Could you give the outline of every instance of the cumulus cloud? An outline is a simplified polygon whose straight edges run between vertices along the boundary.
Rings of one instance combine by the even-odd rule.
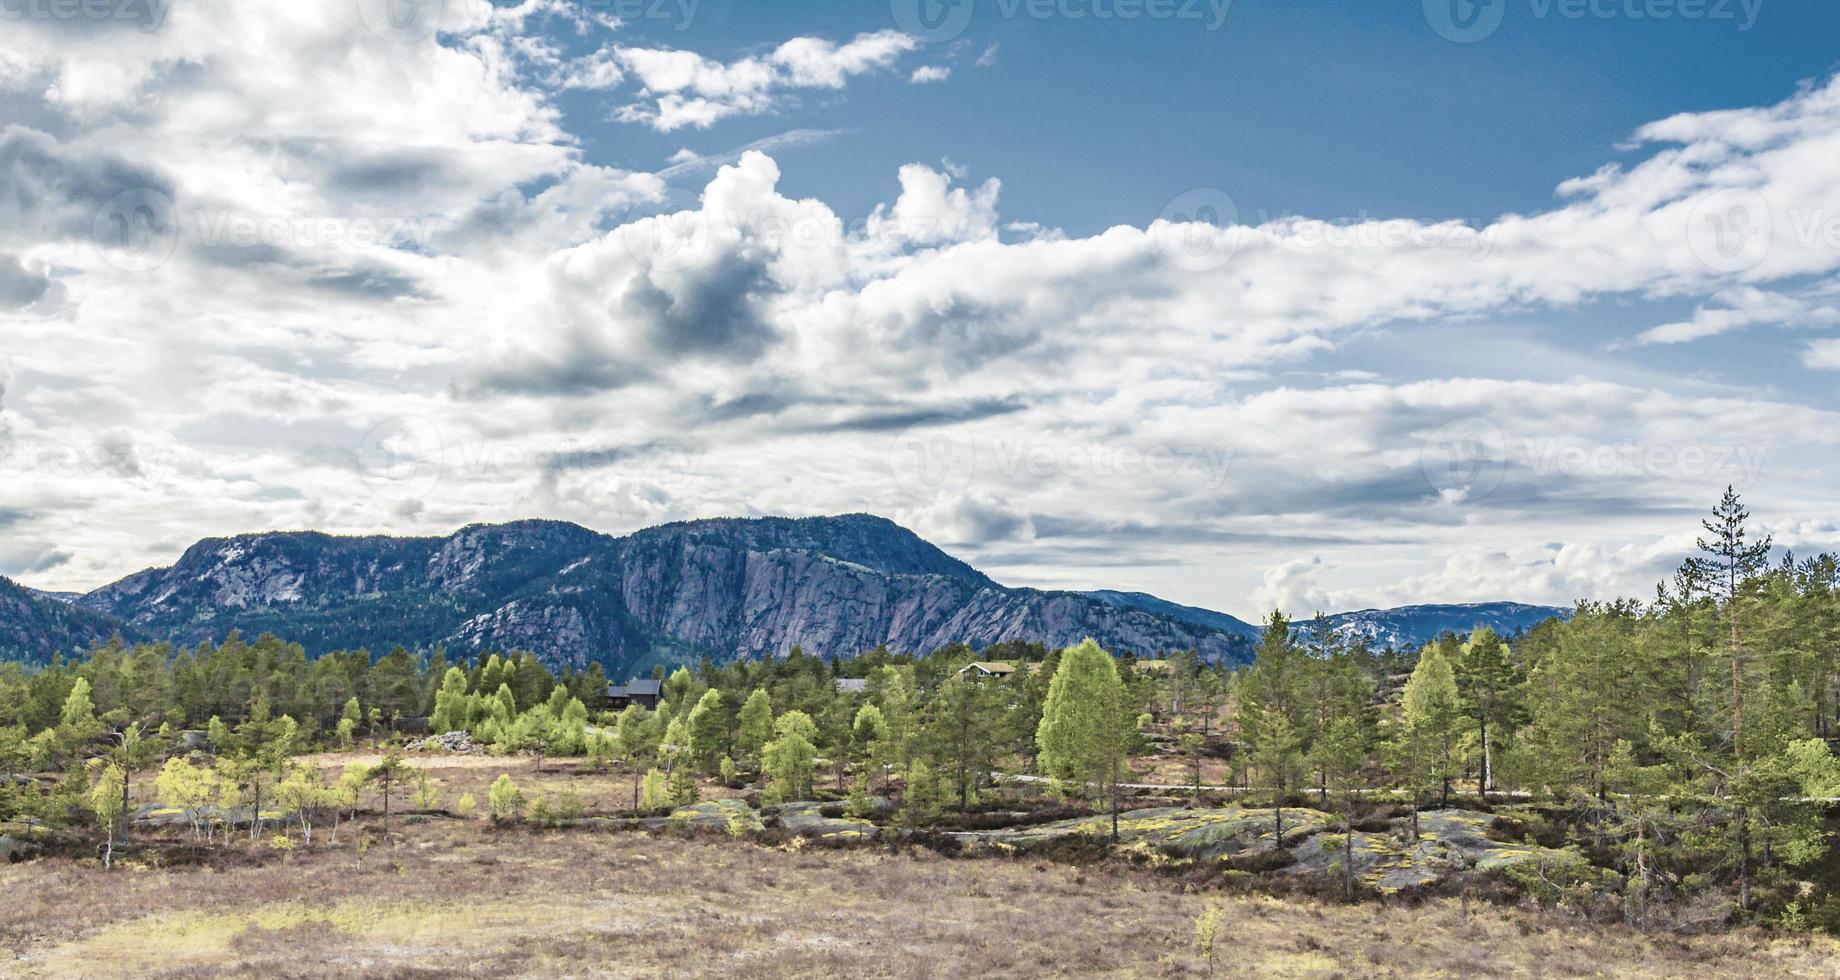
[[[0,130],[0,379],[0,482],[46,548],[3,558],[42,586],[84,588],[166,559],[193,538],[254,528],[314,526],[342,532],[437,532],[474,521],[551,516],[614,531],[699,515],[873,511],[899,517],[1022,584],[1136,587],[1246,615],[1397,601],[1642,593],[1719,490],[1736,483],[1768,520],[1817,511],[1830,498],[1840,417],[1790,388],[1742,391],[1499,328],[1508,315],[1563,320],[1597,302],[1670,305],[1644,344],[1772,325],[1829,328],[1840,249],[1798,231],[1797,216],[1830,211],[1840,142],[1840,82],[1811,86],[1772,106],[1674,117],[1639,130],[1637,160],[1566,182],[1551,208],[1475,224],[1300,218],[1218,228],[1189,206],[1081,237],[1002,212],[1001,178],[915,162],[887,175],[882,204],[848,215],[790,191],[774,154],[833,135],[803,128],[727,152],[691,150],[644,174],[570,129],[559,92],[660,130],[701,129],[880,75],[899,83],[913,40],[888,31],[842,40],[799,38],[737,57],[646,47],[561,0],[507,6],[450,0],[430,37],[398,44],[363,28],[347,4],[175,4],[161,31],[70,37],[26,26],[0,36],[4,77],[38,123]],[[1347,352],[1410,346],[1414,330],[1443,331],[1434,357],[1359,364]],[[1834,341],[1812,337],[1802,357],[1807,368],[1840,369]],[[537,30],[546,16],[579,33],[563,39]]]

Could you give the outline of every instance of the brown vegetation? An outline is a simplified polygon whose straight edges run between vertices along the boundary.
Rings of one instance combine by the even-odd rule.
[[[190,861],[181,847],[151,847],[145,835],[109,875],[93,861],[58,857],[1,868],[0,973],[10,976],[424,976],[579,975],[913,976],[1087,974],[1199,976],[1208,972],[1194,945],[1194,919],[1212,903],[1225,910],[1217,970],[1234,976],[1830,976],[1840,971],[1840,947],[1830,941],[1777,938],[1750,931],[1681,939],[1589,924],[1563,915],[1445,901],[1416,906],[1340,905],[1192,889],[1179,879],[1115,866],[1079,868],[1036,860],[952,859],[921,849],[774,847],[713,837],[493,828],[485,819],[410,818],[395,845],[353,846],[378,829],[373,815],[338,845],[284,850],[236,845]],[[439,760],[449,805],[458,792],[477,792],[510,762],[513,777],[535,785],[578,784],[584,796],[618,798],[621,778],[558,771],[535,778],[527,760]]]

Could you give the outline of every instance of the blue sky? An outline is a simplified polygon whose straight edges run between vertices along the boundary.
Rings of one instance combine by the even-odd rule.
[[[1205,3],[1193,7],[1198,19],[1114,21],[1005,14],[997,0],[982,0],[963,33],[915,60],[953,65],[955,77],[935,86],[909,86],[896,76],[869,79],[842,98],[817,99],[768,118],[741,119],[711,130],[659,135],[605,124],[602,101],[583,97],[570,118],[604,162],[646,168],[682,146],[712,154],[798,127],[847,131],[823,146],[785,154],[788,194],[820,196],[843,214],[862,214],[888,197],[891,172],[902,163],[948,157],[981,175],[1030,175],[1005,186],[1006,214],[1089,234],[1114,224],[1144,224],[1181,190],[1204,185],[1227,187],[1246,213],[1489,219],[1501,213],[1548,207],[1556,184],[1622,156],[1617,149],[1639,125],[1680,112],[1769,104],[1836,67],[1840,12],[1821,4],[1764,4],[1747,31],[1745,9],[1733,1],[1730,20],[1577,19],[1534,15],[1536,0],[1510,0],[1501,27],[1484,41],[1456,45],[1435,34],[1417,3],[1232,2],[1218,30]],[[732,58],[806,33],[841,38],[897,26],[884,4],[827,2],[741,3],[705,0],[682,32],[648,19],[632,20],[634,33],[656,43]],[[995,44],[994,64],[979,70],[975,60]],[[1096,9],[1070,0],[1068,10]]]
[[[316,0],[277,7],[217,0],[110,0],[103,20],[14,5],[0,43],[0,388],[0,573],[39,587],[84,590],[173,558],[198,537],[301,526],[343,533],[444,534],[471,522],[551,516],[614,533],[696,516],[873,512],[896,519],[1013,585],[1144,590],[1245,616],[1421,602],[1645,596],[1691,546],[1699,514],[1735,483],[1780,543],[1804,552],[1840,547],[1831,501],[1840,441],[1840,103],[1833,5],[1709,0],[1137,3],[1167,15],[1099,18],[1116,0],[879,2]]]

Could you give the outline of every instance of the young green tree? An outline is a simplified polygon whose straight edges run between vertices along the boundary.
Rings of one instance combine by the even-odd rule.
[[[945,797],[945,788],[936,771],[924,761],[917,760],[906,770],[901,817],[902,823],[911,828],[920,828],[928,826],[937,818]]]
[[[1440,786],[1442,804],[1448,805],[1451,781],[1456,775],[1456,741],[1462,718],[1460,700],[1453,670],[1440,645],[1433,643],[1425,646],[1405,687],[1402,700],[1405,727],[1412,736],[1423,740],[1430,750],[1427,761]]]
[[[1118,838],[1119,784],[1122,779],[1127,738],[1132,730],[1134,715],[1113,657],[1090,639],[1063,651],[1045,703],[1037,737],[1039,766],[1052,778],[1086,790],[1109,786],[1112,803],[1113,840]]]
[[[1009,705],[1007,694],[1002,683],[993,679],[972,679],[956,673],[939,685],[930,707],[927,730],[928,742],[951,781],[961,811],[967,809],[979,784],[986,781],[994,764]]]
[[[1237,686],[1237,721],[1241,742],[1248,748],[1247,757],[1279,798],[1289,791],[1296,776],[1296,762],[1307,749],[1310,713],[1305,710],[1311,661],[1292,638],[1289,620],[1277,610],[1268,619],[1252,664],[1240,676]]]
[[[71,688],[59,714],[57,729],[57,744],[60,757],[67,761],[78,757],[103,733],[104,723],[97,717],[91,695],[91,684],[86,678],[78,677]]]
[[[661,770],[653,768],[645,772],[642,782],[642,798],[635,807],[636,812],[653,812],[670,807],[672,798],[667,786],[667,778]]]
[[[468,684],[465,672],[456,666],[447,670],[435,695],[435,702],[430,724],[432,732],[439,734],[467,728],[471,720],[469,716]]]
[[[1463,645],[1453,670],[1464,714],[1477,725],[1480,754],[1479,792],[1485,802],[1493,780],[1491,727],[1499,740],[1520,714],[1522,678],[1510,656],[1508,645],[1490,627],[1484,626],[1475,631]]]
[[[1276,709],[1265,709],[1254,716],[1259,734],[1252,753],[1253,763],[1271,784],[1271,795],[1274,812],[1274,846],[1283,846],[1283,814],[1286,795],[1295,782],[1302,767],[1304,757],[1302,736],[1293,725],[1288,715]]]
[[[662,732],[658,717],[642,705],[632,704],[620,713],[617,725],[621,755],[632,768],[634,811],[641,810],[641,775],[656,764]]]
[[[391,840],[390,831],[391,801],[394,791],[411,777],[411,767],[406,764],[400,752],[393,750],[368,771],[368,781],[377,787],[383,806],[383,833],[386,840]]]
[[[769,779],[767,798],[775,804],[810,798],[816,759],[814,740],[818,732],[815,723],[803,711],[791,710],[781,716],[775,723],[776,738],[766,746],[763,756],[764,770]]]
[[[310,764],[292,766],[289,773],[276,787],[275,799],[279,807],[294,814],[301,828],[306,846],[311,846],[314,827],[320,811],[327,803],[330,797],[319,768]]]
[[[735,754],[741,762],[758,765],[761,751],[773,737],[773,723],[774,719],[771,698],[763,688],[756,688],[747,697],[737,716],[737,728],[735,736]]]
[[[852,723],[852,745],[858,762],[866,776],[879,772],[887,765],[890,733],[881,709],[873,704],[864,704],[858,710]]]
[[[522,817],[524,808],[524,796],[508,774],[501,774],[489,788],[489,803],[492,821],[496,823],[514,822]]]
[[[1353,818],[1357,802],[1356,795],[1363,785],[1363,773],[1369,750],[1366,730],[1359,717],[1345,715],[1336,719],[1318,745],[1318,759],[1327,787],[1339,793],[1343,820],[1343,867],[1345,896],[1350,902],[1356,897],[1356,882],[1353,857]]]
[[[124,773],[118,764],[110,763],[103,769],[100,777],[90,796],[90,805],[105,834],[104,865],[106,871],[112,867],[112,860],[119,824],[125,812],[123,801]]]
[[[216,772],[208,767],[196,766],[182,757],[174,757],[166,761],[155,781],[155,791],[162,803],[182,809],[195,840],[203,836],[207,828],[205,808],[220,796]]]
[[[672,806],[679,808],[692,805],[699,799],[700,792],[690,765],[678,765],[673,768],[670,774],[667,791]]]
[[[719,759],[725,756],[725,742],[727,735],[727,725],[723,716],[722,697],[718,690],[710,689],[705,691],[688,714],[686,722],[687,752],[691,764],[702,772],[714,772]]]

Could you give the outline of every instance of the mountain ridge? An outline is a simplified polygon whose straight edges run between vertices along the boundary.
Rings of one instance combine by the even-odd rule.
[[[782,656],[793,647],[844,658],[881,646],[922,653],[959,641],[978,647],[1012,639],[1064,646],[1090,635],[1116,650],[1148,655],[1193,648],[1211,661],[1247,661],[1259,629],[1224,613],[1173,603],[1144,593],[1059,591],[1008,587],[888,519],[866,513],[812,518],[719,518],[669,523],[615,537],[567,522],[538,520],[469,525],[447,536],[334,535],[316,531],[263,532],[201,539],[167,567],[142,570],[73,599],[29,594],[39,623],[47,603],[70,609],[66,641],[91,641],[102,623],[135,637],[189,644],[269,631],[317,655],[335,649],[385,650],[400,643],[421,648],[532,650],[554,666],[581,669],[597,661],[612,675],[695,659]],[[33,644],[34,651],[61,644],[54,630]]]

